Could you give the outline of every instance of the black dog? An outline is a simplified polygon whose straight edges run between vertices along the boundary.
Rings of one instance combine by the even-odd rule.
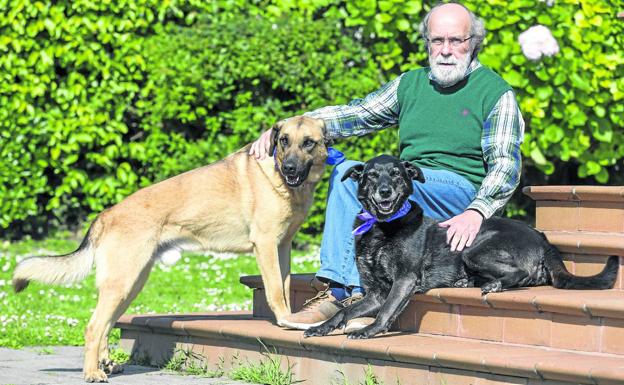
[[[305,337],[326,335],[335,329],[343,327],[349,319],[365,316],[377,316],[373,324],[349,334],[349,338],[368,338],[387,330],[407,305],[412,295],[441,287],[466,287],[470,284],[481,287],[482,293],[496,292],[509,288],[552,284],[555,288],[576,289],[607,289],[612,287],[617,277],[618,257],[610,257],[603,271],[593,277],[575,277],[568,272],[557,249],[547,241],[543,234],[521,222],[509,219],[493,218],[484,220],[473,245],[461,251],[452,252],[446,241],[446,229],[439,227],[434,219],[424,216],[420,206],[407,198],[413,192],[412,179],[424,183],[421,170],[408,162],[402,162],[393,156],[381,155],[362,165],[356,165],[346,172],[343,181],[349,177],[358,182],[358,198],[369,216],[359,215],[355,222],[356,232],[356,247],[357,265],[366,294],[363,299],[340,311],[326,322],[305,332]]]

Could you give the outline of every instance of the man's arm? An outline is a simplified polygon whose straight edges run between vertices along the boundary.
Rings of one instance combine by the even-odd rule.
[[[365,134],[393,126],[398,124],[400,106],[397,93],[402,75],[375,91],[371,93],[362,99],[355,99],[346,105],[330,106],[321,108],[304,114],[304,115],[324,120],[326,126],[329,139]],[[270,147],[271,128],[261,134],[260,138],[252,144],[249,154],[259,159],[264,159]]]
[[[512,90],[503,94],[485,121],[481,139],[481,143],[484,159],[487,165],[487,173],[474,199],[465,212],[439,224],[444,227],[448,227],[447,236],[447,242],[451,244],[451,249],[461,251],[466,246],[471,246],[483,219],[491,217],[495,212],[506,204],[519,184],[522,164],[520,149],[524,133],[524,123]]]
[[[349,104],[345,105],[331,106],[321,108],[304,114],[304,115],[324,120],[327,130],[329,138],[332,139],[340,137],[359,136],[375,131],[381,130],[398,124],[400,107],[399,105],[397,92],[402,75],[387,83],[379,89],[367,95],[365,98],[352,100]]]

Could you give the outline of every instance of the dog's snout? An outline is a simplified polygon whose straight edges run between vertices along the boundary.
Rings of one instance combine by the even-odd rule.
[[[283,170],[284,174],[288,175],[292,175],[296,173],[297,169],[297,165],[296,162],[289,160],[288,160],[283,163]]]
[[[378,187],[378,194],[383,198],[389,198],[392,194],[392,189],[389,185],[385,184],[382,185]]]

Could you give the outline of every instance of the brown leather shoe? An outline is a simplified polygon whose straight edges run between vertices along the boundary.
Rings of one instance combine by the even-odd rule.
[[[375,318],[371,317],[358,317],[352,319],[348,321],[343,331],[344,333],[348,333],[362,329],[367,326],[374,322]],[[341,302],[345,307],[350,305],[362,299],[364,295],[360,293],[356,293],[348,298]]]
[[[328,287],[323,290],[318,292],[316,296],[310,299],[305,302],[303,308],[299,311],[284,318],[279,321],[280,326],[293,329],[306,330],[311,327],[319,325],[330,318],[337,313],[340,309],[344,307],[331,293]]]
[[[352,332],[360,330],[372,324],[375,320],[375,318],[371,317],[357,317],[359,318],[354,318],[348,321],[345,327],[343,332],[346,334],[352,333]]]

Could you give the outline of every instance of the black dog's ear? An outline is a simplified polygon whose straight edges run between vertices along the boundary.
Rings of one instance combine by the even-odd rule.
[[[363,164],[357,164],[348,169],[345,173],[341,179],[341,182],[343,182],[348,178],[350,178],[358,182],[363,172],[365,165]]]
[[[277,143],[279,132],[281,128],[285,122],[285,120],[281,120],[274,124],[272,127],[271,135],[270,140],[271,146],[270,144],[269,155],[273,157],[273,154],[277,145]]]
[[[413,180],[415,180],[421,183],[425,183],[425,179],[423,175],[422,170],[417,166],[408,161],[404,161],[403,164],[406,170],[409,177]]]

